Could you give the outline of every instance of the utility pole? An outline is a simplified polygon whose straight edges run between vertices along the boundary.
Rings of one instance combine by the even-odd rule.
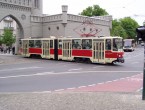
[[[145,44],[145,27],[145,26],[141,26],[136,29],[137,35],[137,37],[142,39],[142,42],[143,40]],[[144,62],[143,75],[143,87],[142,96],[142,100],[145,100],[145,45],[144,46]]]

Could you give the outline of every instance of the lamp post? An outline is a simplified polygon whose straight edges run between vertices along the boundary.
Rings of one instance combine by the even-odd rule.
[[[136,29],[137,35],[137,37],[143,39],[141,40],[145,42],[145,26],[141,26]],[[144,62],[143,75],[143,87],[142,96],[142,100],[145,100],[145,44],[144,46]]]

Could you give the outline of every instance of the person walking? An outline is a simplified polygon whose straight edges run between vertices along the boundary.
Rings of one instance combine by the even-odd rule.
[[[9,45],[8,50],[9,55],[11,51],[11,47]]]
[[[15,52],[15,46],[13,46],[12,49],[12,53],[14,56]]]

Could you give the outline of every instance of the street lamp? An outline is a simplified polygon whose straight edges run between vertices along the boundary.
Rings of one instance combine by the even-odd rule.
[[[145,26],[141,26],[136,29],[138,39],[141,38],[143,42],[144,41],[145,43]],[[142,96],[142,100],[145,100],[145,44],[144,46],[144,63],[143,76],[143,87]]]

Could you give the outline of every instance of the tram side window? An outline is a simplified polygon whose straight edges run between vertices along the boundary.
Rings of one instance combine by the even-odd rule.
[[[75,49],[81,49],[81,39],[76,39],[72,40],[72,48]]]
[[[117,39],[113,39],[113,51],[118,51],[117,44]]]
[[[53,48],[53,40],[50,40],[50,48]]]
[[[111,39],[106,39],[106,50],[111,50]]]
[[[82,42],[82,49],[92,49],[92,40],[90,39],[83,39]]]
[[[40,40],[36,40],[35,43],[35,47],[37,48],[41,48],[41,41]]]
[[[62,40],[59,40],[58,45],[59,43],[59,49],[63,48],[62,47]]]
[[[34,40],[29,40],[29,47],[34,47]]]

